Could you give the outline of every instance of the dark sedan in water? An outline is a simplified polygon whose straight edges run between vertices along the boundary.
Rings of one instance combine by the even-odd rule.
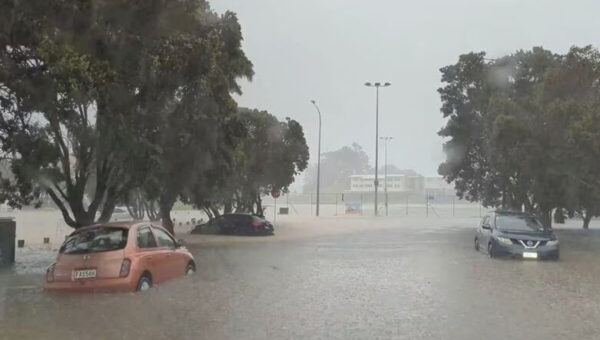
[[[537,218],[530,214],[518,212],[495,211],[485,215],[477,229],[474,241],[476,250],[482,250],[487,252],[490,257],[509,257],[531,259],[550,259],[557,260],[559,257],[559,242],[552,230],[548,228],[544,228]]]
[[[210,220],[207,224],[197,226],[192,233],[204,234],[211,233],[215,233],[229,235],[272,235],[274,232],[274,228],[273,224],[262,217],[248,214],[226,214]]]

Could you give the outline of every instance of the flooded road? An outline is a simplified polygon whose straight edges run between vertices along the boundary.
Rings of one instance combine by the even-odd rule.
[[[600,295],[597,290],[600,270],[600,233],[592,231],[556,230],[561,242],[561,260],[557,262],[494,260],[472,248],[473,230],[455,222],[413,225],[383,219],[385,226],[366,230],[300,239],[255,241],[191,246],[199,269],[195,276],[160,285],[145,294],[47,294],[39,288],[39,273],[17,274],[5,271],[0,276],[0,339],[48,339],[53,338],[86,339],[122,338],[183,339],[307,339],[324,338],[347,339],[384,338],[409,339],[593,339],[600,333]]]

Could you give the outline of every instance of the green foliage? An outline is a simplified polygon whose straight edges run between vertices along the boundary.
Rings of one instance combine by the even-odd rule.
[[[306,168],[309,155],[302,126],[297,122],[289,118],[282,122],[268,112],[241,108],[228,124],[220,150],[211,166],[201,174],[202,180],[197,181],[188,194],[187,201],[204,210],[209,217],[221,215],[221,211],[228,213],[233,211],[263,214],[262,201],[261,197],[268,194],[273,190],[287,191],[289,185],[293,183],[294,177]]]
[[[288,118],[282,123],[274,116],[265,111],[243,109],[239,110],[238,118],[244,128],[245,134],[235,149],[233,168],[235,188],[233,193],[235,208],[240,211],[262,214],[261,195],[269,194],[273,190],[287,191],[289,185],[293,183],[295,176],[306,169],[308,161],[309,154],[302,126],[297,121]]]
[[[600,55],[596,49],[589,46],[581,48],[574,47],[564,56],[554,54],[541,48],[534,48],[530,51],[519,51],[512,55],[490,61],[485,59],[485,53],[473,53],[461,56],[457,64],[442,68],[442,80],[447,84],[439,90],[443,103],[442,112],[448,119],[447,125],[440,131],[440,135],[449,138],[444,147],[448,159],[439,167],[439,172],[450,182],[454,182],[459,195],[470,200],[480,200],[486,205],[531,211],[539,214],[545,224],[550,225],[550,214],[553,209],[577,210],[593,215],[599,214],[598,175],[597,149],[592,150],[600,137],[600,130],[590,126],[592,117],[597,117],[600,80]]]
[[[232,146],[231,121],[237,107],[231,96],[232,92],[241,93],[236,79],[243,77],[250,79],[253,75],[252,65],[241,49],[241,29],[234,14],[229,12],[219,16],[212,12],[204,1],[181,2],[181,11],[168,8],[164,14],[173,26],[167,26],[168,37],[161,37],[165,44],[158,46],[155,58],[151,60],[153,67],[141,83],[142,105],[145,111],[139,112],[145,116],[140,133],[143,143],[140,149],[147,158],[142,162],[146,171],[136,184],[143,189],[148,200],[157,200],[163,224],[168,228],[172,228],[170,212],[177,199],[187,200],[191,196],[203,196],[207,189],[217,182],[214,176],[227,163],[226,154]],[[190,194],[191,189],[198,191]]]
[[[131,140],[118,123],[118,114],[107,109],[109,84],[117,81],[117,71],[88,46],[93,40],[101,42],[104,36],[88,36],[92,27],[80,18],[92,11],[91,4],[77,4],[54,1],[35,1],[27,2],[6,0],[1,3],[2,27],[0,45],[0,108],[2,115],[0,123],[0,140],[5,157],[10,160],[14,181],[3,180],[3,188],[11,205],[20,206],[38,200],[42,191],[50,196],[61,210],[67,223],[75,227],[92,223],[96,218],[96,211],[102,206],[102,216],[110,215],[115,203],[109,196],[120,191],[123,185],[114,179],[123,175],[117,168],[126,155],[128,148],[124,146],[114,153],[115,145],[122,143],[130,144]],[[96,189],[88,204],[84,203],[86,187],[93,184]],[[107,131],[108,121],[115,123],[116,127]],[[74,32],[86,34],[75,36]]]
[[[63,213],[66,223],[75,227],[109,219],[116,203],[136,188],[143,188],[145,197],[158,200],[164,220],[170,226],[169,212],[177,198],[219,154],[219,141],[225,133],[224,127],[236,108],[230,92],[241,92],[236,79],[252,76],[252,65],[241,49],[241,29],[233,12],[217,16],[203,0],[177,1],[86,0],[73,2],[54,0],[1,0],[0,6],[0,142],[5,157],[10,159],[13,178],[3,180],[3,194],[13,206],[33,203],[43,193],[49,195]]]

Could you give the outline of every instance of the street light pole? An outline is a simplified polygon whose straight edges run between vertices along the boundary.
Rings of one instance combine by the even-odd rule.
[[[387,87],[392,84],[385,82],[387,83],[382,84],[378,82],[373,84],[367,81],[364,86],[371,87],[376,87],[376,125],[375,148],[376,146],[375,155],[375,175],[374,188],[375,186],[374,193],[375,197],[374,198],[374,213],[376,217],[378,214],[378,155],[378,151],[379,131],[378,127],[379,109],[379,87]]]
[[[312,103],[315,107],[318,113],[319,117],[319,127],[318,148],[318,157],[317,178],[317,189],[316,210],[316,214],[317,218],[319,216],[320,202],[320,170],[321,148],[321,114],[320,110],[315,101],[315,100],[310,101],[312,102]]]
[[[386,216],[388,216],[388,196],[387,175],[388,168],[387,147],[387,142],[393,139],[392,137],[380,137],[382,138],[380,139],[384,141],[385,164],[384,173],[384,190],[385,202]]]

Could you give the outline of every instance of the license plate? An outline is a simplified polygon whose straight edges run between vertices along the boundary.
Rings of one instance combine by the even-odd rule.
[[[524,252],[523,254],[523,258],[533,259],[537,259],[538,258],[538,254],[533,252]]]
[[[81,279],[95,278],[96,276],[96,269],[89,269],[87,270],[74,270],[72,273],[72,277],[74,280]]]

